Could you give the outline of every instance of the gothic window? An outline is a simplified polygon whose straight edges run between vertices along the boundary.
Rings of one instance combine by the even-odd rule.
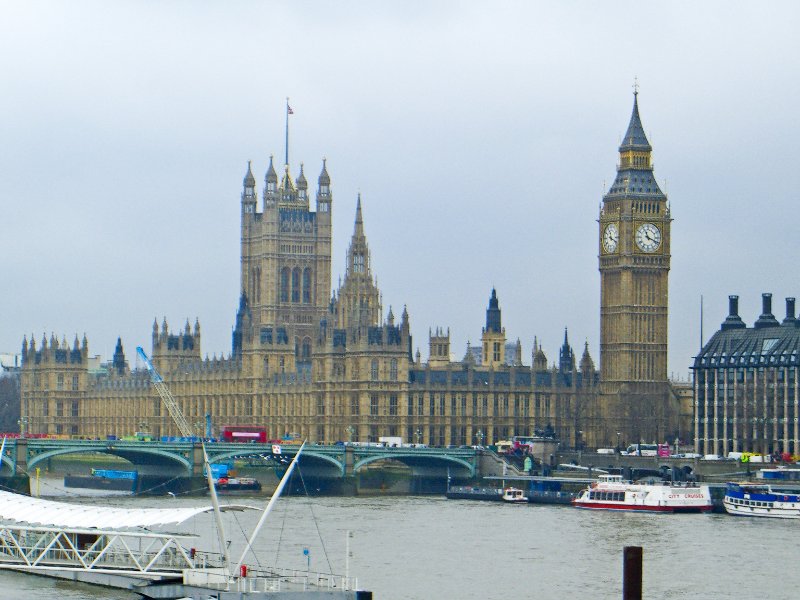
[[[397,381],[398,373],[397,363],[397,359],[391,359],[390,364],[390,380],[393,381]]]
[[[325,415],[325,405],[324,396],[320,395],[317,399],[317,415]]]
[[[359,273],[364,273],[364,254],[354,254],[354,272]]]
[[[373,416],[377,416],[378,414],[378,396],[376,395],[371,395],[370,400],[370,415]]]
[[[56,406],[56,416],[60,417],[64,416],[63,407],[63,402],[61,401],[57,401]]]
[[[300,268],[296,268],[292,270],[292,279],[291,300],[294,304],[300,301]]]
[[[398,416],[398,396],[395,394],[391,394],[389,401],[389,416]]]
[[[280,302],[288,302],[289,298],[289,268],[282,268],[281,273]]]
[[[374,358],[371,362],[371,380],[376,381],[378,378],[378,360]]]
[[[500,343],[498,342],[494,342],[493,356],[493,360],[496,362],[500,362]]]
[[[358,395],[352,395],[351,398],[351,414],[357,417],[360,413],[359,399]]]
[[[64,381],[64,375],[60,372],[57,377],[57,389],[63,389]]]
[[[79,388],[79,376],[77,375],[73,375],[72,380],[72,390],[76,392]]]
[[[77,401],[73,401],[72,403],[71,410],[72,408],[71,416],[75,417],[79,416],[79,406]]]
[[[310,360],[311,354],[311,339],[307,337],[303,339],[302,346],[301,355],[302,361],[306,361]]]
[[[306,267],[303,271],[302,292],[302,302],[305,304],[309,304],[311,301],[311,269]]]
[[[46,399],[43,403],[43,416],[49,416],[49,403]]]

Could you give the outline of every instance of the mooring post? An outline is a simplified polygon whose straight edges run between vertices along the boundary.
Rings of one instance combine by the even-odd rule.
[[[639,546],[625,546],[623,556],[623,600],[642,600],[642,563],[643,549]]]

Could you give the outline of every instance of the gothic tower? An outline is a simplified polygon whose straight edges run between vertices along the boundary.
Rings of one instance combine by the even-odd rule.
[[[488,308],[486,312],[486,325],[482,332],[482,352],[483,350],[482,362],[484,366],[496,367],[505,364],[505,344],[506,340],[505,331],[501,324],[501,312],[495,288],[493,288]]]
[[[310,210],[308,188],[302,164],[297,178],[293,181],[286,163],[280,183],[271,156],[263,193],[263,212],[258,212],[256,182],[249,164],[243,183],[241,199],[241,292],[240,313],[243,306],[247,309],[250,332],[235,330],[233,353],[239,356],[243,351],[242,345],[249,340],[251,350],[263,343],[283,343],[299,363],[310,362],[312,347],[320,321],[324,317],[330,294],[332,219],[332,201],[329,176],[324,160],[316,196],[316,211]]]
[[[661,191],[654,177],[651,156],[652,148],[647,139],[639,116],[638,91],[634,91],[633,109],[629,125],[619,149],[620,156],[616,177],[603,201],[599,218],[599,268],[601,276],[601,317],[600,350],[601,393],[605,408],[608,429],[626,427],[626,439],[633,442],[667,434],[654,417],[662,413],[668,396],[667,363],[668,275],[670,267],[670,213],[666,195]],[[604,443],[613,440],[606,431]]]

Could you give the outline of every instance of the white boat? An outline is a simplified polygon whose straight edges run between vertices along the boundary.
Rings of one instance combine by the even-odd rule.
[[[621,510],[659,512],[705,512],[712,510],[712,500],[708,486],[691,483],[684,484],[664,483],[638,483],[626,481],[619,475],[603,475],[589,487],[581,491],[572,503],[575,507],[587,509]]]
[[[800,491],[796,488],[782,488],[767,484],[735,483],[728,483],[723,501],[723,506],[729,514],[739,516],[783,518],[794,519],[800,518]]]
[[[513,503],[528,503],[528,498],[524,494],[523,490],[514,487],[510,487],[503,490],[502,500],[506,502]]]

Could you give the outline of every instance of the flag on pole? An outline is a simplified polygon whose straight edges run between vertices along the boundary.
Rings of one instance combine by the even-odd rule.
[[[292,113],[293,115],[293,110],[287,102],[287,113],[291,115]]]

